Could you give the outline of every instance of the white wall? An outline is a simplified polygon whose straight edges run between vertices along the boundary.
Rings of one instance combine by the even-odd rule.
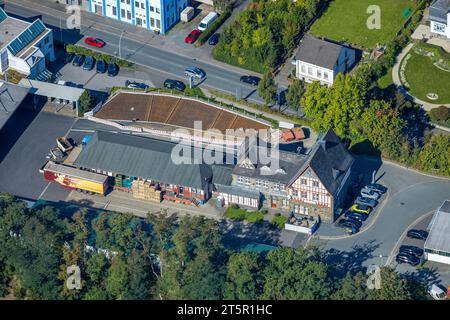
[[[296,70],[297,78],[301,79],[304,77],[307,82],[310,82],[315,80],[319,81],[324,84],[332,85],[334,81],[334,74],[333,70],[327,69],[298,60],[297,61]],[[329,74],[328,75],[328,79],[325,78],[325,73]],[[313,71],[311,75],[309,71]]]
[[[431,32],[437,34],[445,36],[450,39],[450,26],[449,28],[450,22],[450,14],[448,14],[447,19],[448,20],[447,25],[438,22],[432,21],[431,20],[430,26]],[[439,31],[442,27],[443,31]]]
[[[442,256],[437,254],[427,253],[426,252],[426,256],[427,260],[432,261],[433,261],[450,265],[450,257]]]

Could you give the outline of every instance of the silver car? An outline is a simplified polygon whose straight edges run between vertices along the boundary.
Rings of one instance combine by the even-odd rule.
[[[377,201],[373,199],[367,198],[360,196],[358,196],[355,201],[356,204],[361,205],[369,206],[373,208],[377,205]]]
[[[185,69],[185,76],[188,77],[192,77],[200,79],[202,79],[206,77],[206,73],[201,69],[196,67],[189,67]]]
[[[378,200],[380,198],[380,194],[375,191],[368,188],[363,188],[361,191],[361,196],[367,198],[369,198],[374,200]]]

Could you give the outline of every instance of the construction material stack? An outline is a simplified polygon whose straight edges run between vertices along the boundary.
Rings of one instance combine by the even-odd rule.
[[[141,180],[135,180],[132,184],[132,191],[133,197],[139,199],[149,201],[161,202],[162,200],[162,193],[157,187],[153,185],[149,182]]]

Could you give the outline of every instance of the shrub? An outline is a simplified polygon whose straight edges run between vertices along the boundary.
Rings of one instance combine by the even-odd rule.
[[[218,30],[223,23],[231,16],[231,11],[232,10],[228,9],[217,18],[204,32],[202,32],[197,41],[195,45],[197,47],[201,46],[202,45],[214,34],[216,30]]]
[[[432,122],[445,124],[446,122],[447,124],[450,119],[450,108],[449,108],[445,106],[440,106],[440,107],[430,110],[428,114]]]
[[[282,215],[279,213],[277,213],[273,218],[271,223],[276,226],[280,229],[282,229],[284,228],[286,223],[288,219],[287,217]]]
[[[107,63],[110,63],[115,62],[119,67],[124,68],[130,68],[134,66],[135,65],[131,62],[124,60],[105,54],[91,50],[87,48],[75,45],[67,45],[66,48],[66,52],[71,53],[78,54],[82,54],[86,56],[91,56],[95,58],[97,60],[103,60]]]

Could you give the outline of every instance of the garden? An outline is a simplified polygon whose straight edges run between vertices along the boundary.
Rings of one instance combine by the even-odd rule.
[[[334,0],[329,6],[320,19],[315,22],[310,31],[311,34],[318,37],[322,37],[341,42],[347,42],[357,47],[364,49],[373,49],[377,44],[385,44],[392,40],[408,19],[417,6],[417,0]],[[367,9],[372,5],[380,6],[381,29],[369,29],[366,23],[373,13]]]
[[[439,47],[434,46],[422,43],[417,44],[403,60],[400,69],[400,78],[404,86],[408,88],[411,95],[421,100],[435,104],[446,104],[450,103],[450,55]]]

